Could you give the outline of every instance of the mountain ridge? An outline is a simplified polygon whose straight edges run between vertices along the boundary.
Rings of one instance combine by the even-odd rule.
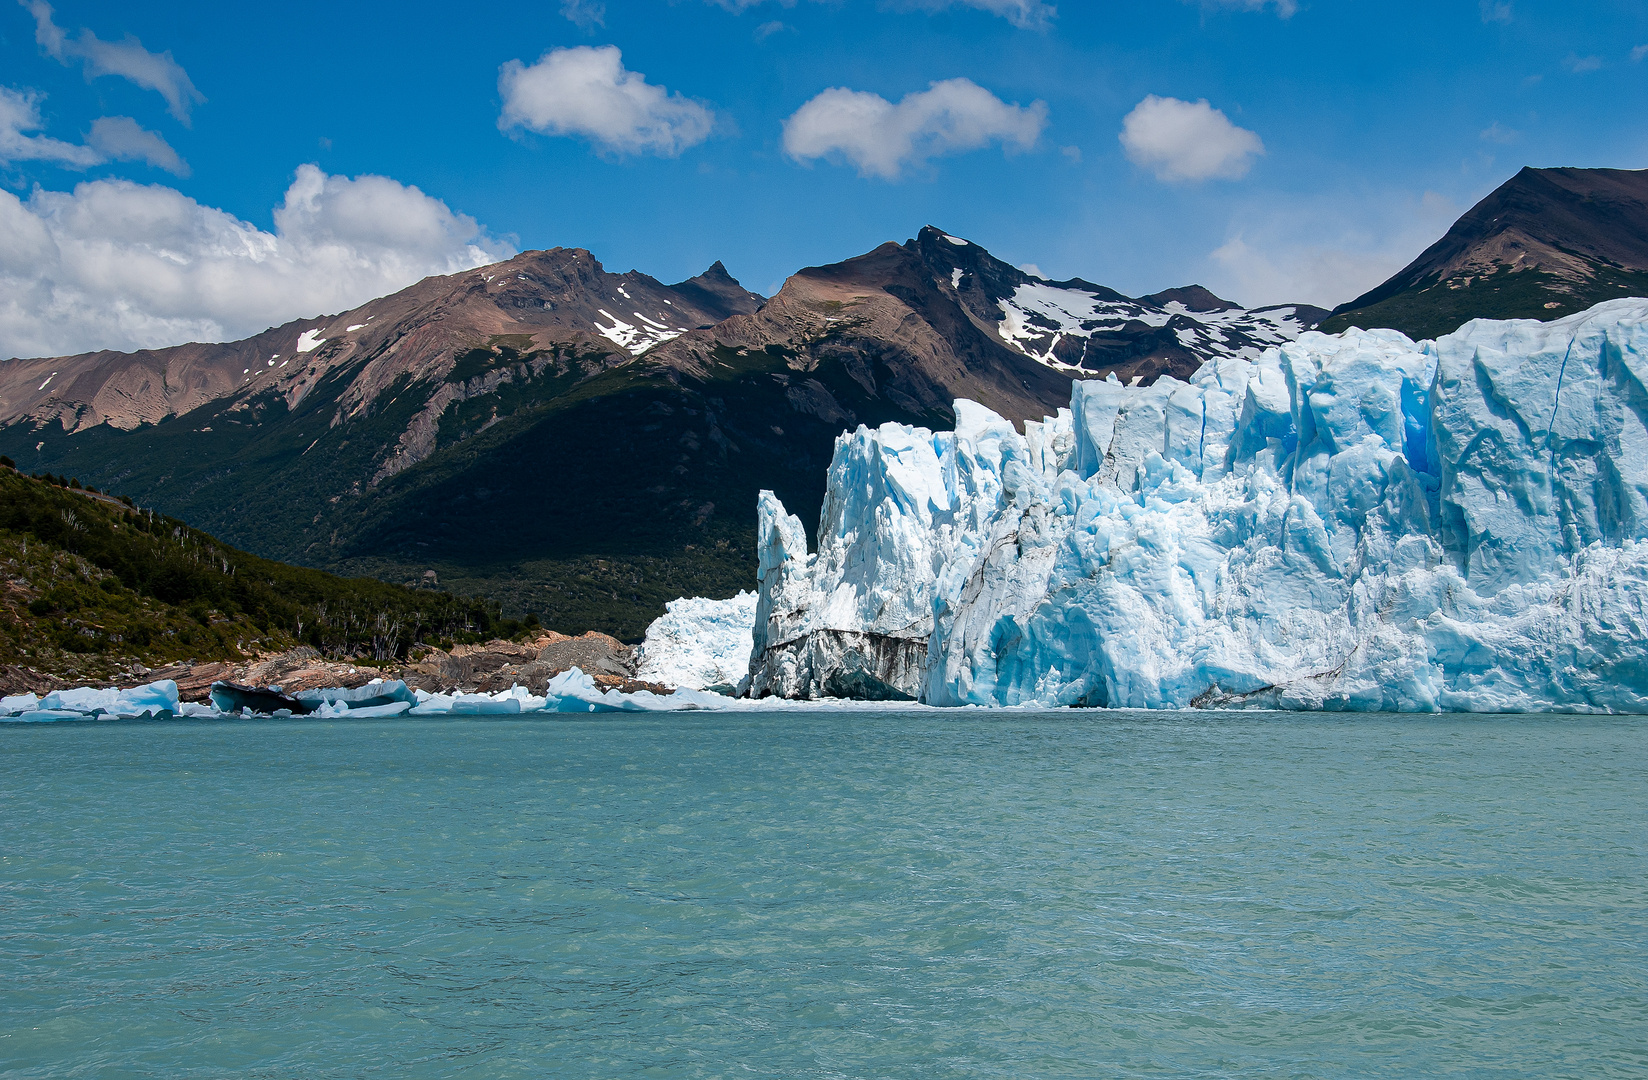
[[[822,469],[842,428],[890,421],[946,425],[955,397],[976,398],[1016,422],[1039,418],[1067,403],[1072,378],[1188,376],[1205,359],[1288,340],[1321,312],[1294,306],[1255,316],[1194,286],[1163,292],[1160,305],[1082,281],[1049,282],[1004,263],[976,245],[929,226],[909,241],[794,274],[770,300],[741,288],[720,263],[676,286],[637,273],[609,275],[589,251],[556,248],[416,285],[337,315],[294,322],[238,343],[0,363],[0,448],[31,469],[70,473],[160,507],[259,555],[403,583],[434,571],[445,586],[487,596],[571,632],[598,628],[635,641],[665,602],[682,595],[731,595],[752,580],[755,493],[772,488],[803,513],[822,504]]]
[[[1320,328],[1332,333],[1350,326],[1395,328],[1415,338],[1437,338],[1475,317],[1552,319],[1572,314],[1605,299],[1648,294],[1648,171],[1525,167],[1462,215],[1442,237],[1384,283],[1335,309]]]

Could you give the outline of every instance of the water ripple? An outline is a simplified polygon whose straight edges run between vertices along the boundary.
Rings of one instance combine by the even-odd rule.
[[[974,1077],[1311,1077],[1379,1075],[1639,1077],[1648,1071],[1648,727],[1613,719],[1209,716],[1064,713],[1004,718],[962,714],[73,726],[0,731],[0,1069],[9,1077]]]

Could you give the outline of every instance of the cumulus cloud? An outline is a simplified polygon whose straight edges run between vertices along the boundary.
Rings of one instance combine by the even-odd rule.
[[[1159,179],[1174,181],[1200,181],[1217,178],[1234,179],[1247,175],[1254,157],[1266,153],[1258,134],[1233,125],[1222,111],[1212,108],[1205,99],[1193,103],[1169,97],[1148,95],[1125,117],[1119,138],[1129,160],[1154,172]]]
[[[929,90],[909,94],[895,105],[876,94],[837,87],[828,89],[811,99],[784,122],[783,143],[786,153],[800,163],[838,155],[856,167],[860,175],[896,180],[907,166],[924,163],[936,156],[977,149],[999,141],[1008,151],[1033,148],[1047,122],[1047,106],[1039,100],[1027,107],[1006,103],[965,77],[931,83]]]
[[[189,176],[190,169],[177,153],[158,133],[144,129],[131,117],[102,117],[94,121],[87,137],[87,144],[109,160],[141,161],[180,176]]]
[[[39,130],[43,127],[38,105],[39,97],[33,94],[0,87],[0,163],[7,164],[23,161],[51,162],[68,168],[83,169],[101,163],[104,157],[92,148],[69,143],[41,135],[29,135],[24,133]]]
[[[146,50],[138,39],[129,35],[120,42],[104,41],[87,29],[72,38],[53,21],[53,7],[42,0],[18,0],[36,19],[36,41],[46,54],[66,65],[79,60],[88,80],[107,75],[124,78],[139,86],[162,94],[173,116],[187,124],[192,106],[206,100],[194,86],[185,71],[174,59],[169,51],[157,54]]]
[[[625,69],[617,46],[583,47],[553,49],[530,66],[513,59],[500,68],[499,89],[504,104],[498,123],[501,130],[520,128],[550,135],[579,135],[617,153],[674,156],[708,138],[714,126],[714,114],[705,106],[646,81],[644,75]]]
[[[188,341],[230,341],[296,318],[343,310],[435,274],[450,273],[509,257],[514,249],[490,237],[475,221],[414,188],[381,176],[337,177],[308,164],[299,168],[281,206],[275,209],[271,233],[164,186],[109,179],[82,183],[71,192],[37,190],[26,200],[0,190],[0,357],[62,354],[105,348],[152,348]]]

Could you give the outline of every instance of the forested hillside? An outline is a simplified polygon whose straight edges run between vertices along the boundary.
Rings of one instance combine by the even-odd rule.
[[[523,624],[499,618],[496,605],[431,589],[412,589],[371,579],[349,579],[248,555],[178,521],[85,488],[68,478],[23,476],[0,458],[0,663],[20,664],[51,673],[98,677],[140,664],[155,666],[181,660],[230,660],[307,644],[330,656],[382,661],[403,657],[414,642],[474,641],[494,634],[513,635]]]

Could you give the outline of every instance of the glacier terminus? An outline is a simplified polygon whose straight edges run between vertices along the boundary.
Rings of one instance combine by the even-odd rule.
[[[815,552],[803,527],[770,492],[759,499],[759,590],[745,695],[791,698],[864,697],[948,705],[1076,705],[1136,708],[1259,707],[1292,709],[1648,712],[1648,301],[1626,298],[1553,322],[1476,320],[1434,341],[1415,342],[1393,330],[1308,333],[1256,356],[1210,359],[1187,382],[1164,376],[1147,387],[1095,380],[1075,382],[1070,407],[1022,430],[974,402],[957,401],[954,432],[893,424],[842,433],[835,446]]]

